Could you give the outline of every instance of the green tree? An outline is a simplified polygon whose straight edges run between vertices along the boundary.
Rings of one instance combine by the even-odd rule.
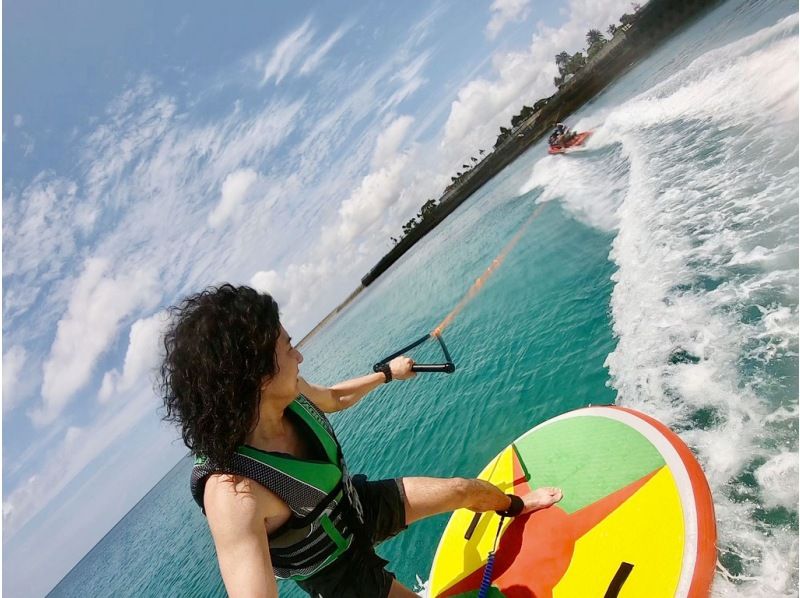
[[[420,210],[417,215],[420,222],[427,218],[431,216],[435,213],[437,205],[437,201],[434,199],[429,199],[426,203],[421,206]]]
[[[611,37],[615,36],[616,32],[617,32],[618,28],[615,24],[612,24],[608,26],[607,32]]]
[[[583,52],[576,52],[570,59],[567,68],[567,74],[574,74],[578,72],[585,64],[586,60],[582,53]]]
[[[407,223],[403,225],[403,232],[404,236],[410,233],[416,226],[418,224],[415,217],[410,219]]]
[[[520,112],[520,113],[511,118],[511,124],[514,129],[519,126],[526,120],[534,113],[534,108],[524,104]]]
[[[606,42],[606,40],[603,35],[602,32],[596,29],[591,29],[586,33],[586,38],[587,48],[597,44],[602,44]]]
[[[562,78],[568,73],[567,68],[570,61],[571,57],[566,51],[562,51],[562,52],[555,56],[555,61],[559,71],[559,74]]]
[[[498,136],[494,146],[495,149],[499,147],[511,134],[511,130],[505,127],[500,127],[500,133]]]
[[[549,97],[547,98],[540,99],[534,104],[533,108],[534,112],[536,112],[540,110],[549,102],[550,98]]]
[[[586,34],[587,48],[587,54],[590,59],[597,54],[602,47],[607,43],[607,41],[601,32],[596,29],[592,29]]]

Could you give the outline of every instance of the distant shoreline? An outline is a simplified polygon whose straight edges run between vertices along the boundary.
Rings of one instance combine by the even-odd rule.
[[[299,347],[343,311],[358,295],[479,189],[534,144],[550,133],[557,122],[561,122],[595,97],[610,84],[644,58],[679,29],[700,16],[720,0],[651,0],[636,14],[636,20],[629,29],[616,35],[548,100],[547,104],[511,131],[509,137],[443,193],[434,209],[412,229],[362,278],[361,283],[349,296],[314,327],[298,344]]]
[[[296,348],[301,348],[306,341],[311,339],[313,335],[326,325],[347,307],[365,288],[363,285],[359,285],[348,297],[326,316],[311,330],[296,344]]]

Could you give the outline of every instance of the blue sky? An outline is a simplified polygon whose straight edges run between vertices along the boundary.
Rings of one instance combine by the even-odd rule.
[[[299,339],[353,290],[427,198],[439,196],[453,174],[480,149],[491,149],[498,131],[522,105],[553,94],[554,54],[583,49],[588,28],[605,28],[631,7],[621,0],[500,0],[480,2],[271,3],[241,2],[232,7],[209,2],[54,2],[19,0],[3,3],[3,585],[10,594],[42,594],[51,588],[186,452],[175,432],[160,423],[152,382],[164,309],[187,294],[222,281],[249,284],[272,293],[280,302],[285,326]]]

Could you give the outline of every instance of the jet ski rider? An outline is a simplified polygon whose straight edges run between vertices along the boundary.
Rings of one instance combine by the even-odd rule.
[[[548,142],[550,146],[562,146],[576,136],[572,131],[562,123],[557,123],[553,132],[549,137]]]

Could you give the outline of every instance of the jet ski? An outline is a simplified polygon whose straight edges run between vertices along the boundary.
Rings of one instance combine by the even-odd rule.
[[[592,131],[586,131],[577,134],[566,142],[562,144],[550,145],[548,149],[548,154],[564,154],[583,145],[587,139],[591,136]]]

